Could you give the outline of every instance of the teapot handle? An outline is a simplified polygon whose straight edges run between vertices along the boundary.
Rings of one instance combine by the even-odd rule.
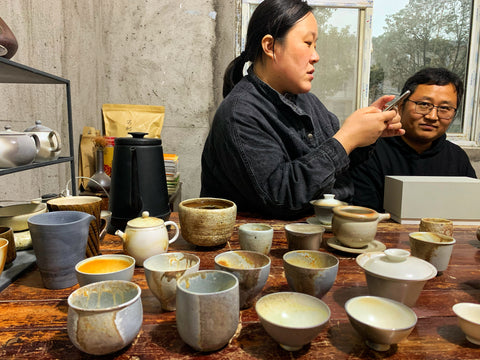
[[[166,225],[164,226],[173,225],[175,227],[176,231],[174,236],[169,240],[169,244],[171,244],[177,240],[179,233],[179,228],[177,224],[175,222],[171,221],[167,221],[163,223]]]
[[[61,139],[58,133],[54,130],[53,130],[49,133],[48,138],[51,147],[50,151],[55,152],[60,150],[61,148]],[[56,138],[56,142],[55,143],[54,138]]]

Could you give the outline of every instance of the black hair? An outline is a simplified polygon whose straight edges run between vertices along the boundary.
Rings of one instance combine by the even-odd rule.
[[[429,67],[418,71],[408,79],[405,83],[401,92],[402,93],[409,89],[413,95],[418,85],[424,84],[429,85],[437,85],[442,86],[452,84],[455,88],[457,96],[457,108],[460,107],[464,91],[463,82],[460,77],[451,71],[445,68],[433,68]]]
[[[261,57],[263,51],[262,44],[262,39],[267,35],[271,35],[275,41],[281,41],[292,27],[313,9],[303,0],[265,0],[258,5],[253,13],[248,26],[246,43],[244,51],[228,65],[224,75],[223,96],[226,97],[236,84],[240,81],[243,76],[243,69],[246,62],[250,61],[254,62],[257,58]]]

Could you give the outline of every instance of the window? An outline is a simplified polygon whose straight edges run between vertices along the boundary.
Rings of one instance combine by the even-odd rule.
[[[365,106],[383,94],[399,94],[405,80],[415,72],[426,66],[441,66],[449,68],[465,80],[465,92],[464,100],[448,133],[450,139],[462,145],[473,145],[478,140],[480,131],[480,80],[476,77],[480,70],[480,63],[478,56],[480,37],[480,0],[371,0],[367,1],[353,0],[339,0],[335,2],[323,0],[311,0],[307,2],[313,7],[319,29],[317,48],[320,55],[320,60],[316,67],[312,90],[332,112],[336,114],[341,122],[357,108]],[[242,32],[241,41],[237,46],[238,54],[243,48],[249,17],[261,0],[236,0],[242,2]]]

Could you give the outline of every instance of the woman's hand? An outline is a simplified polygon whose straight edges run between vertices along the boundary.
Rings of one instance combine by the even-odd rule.
[[[333,137],[337,139],[342,145],[348,154],[356,148],[373,144],[380,136],[392,136],[403,135],[404,131],[401,127],[400,116],[396,109],[384,112],[382,110],[388,102],[392,100],[395,96],[386,95],[375,101],[371,106],[357,110],[348,117],[340,129]]]

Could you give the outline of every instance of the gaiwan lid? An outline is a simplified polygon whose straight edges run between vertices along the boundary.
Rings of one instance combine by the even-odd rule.
[[[312,201],[313,206],[314,205],[326,207],[333,207],[342,205],[346,205],[346,203],[342,201],[338,200],[334,198],[336,196],[333,194],[323,194],[324,198]]]
[[[127,226],[131,227],[140,228],[148,228],[160,226],[164,224],[164,222],[162,219],[154,217],[150,217],[148,211],[143,211],[141,217],[138,217],[127,222]]]
[[[433,265],[426,261],[410,255],[410,254],[407,250],[397,249],[388,249],[383,252],[373,252],[361,254],[356,258],[357,264],[365,270],[382,277],[401,280],[428,280],[436,276],[437,272],[436,268]]]

